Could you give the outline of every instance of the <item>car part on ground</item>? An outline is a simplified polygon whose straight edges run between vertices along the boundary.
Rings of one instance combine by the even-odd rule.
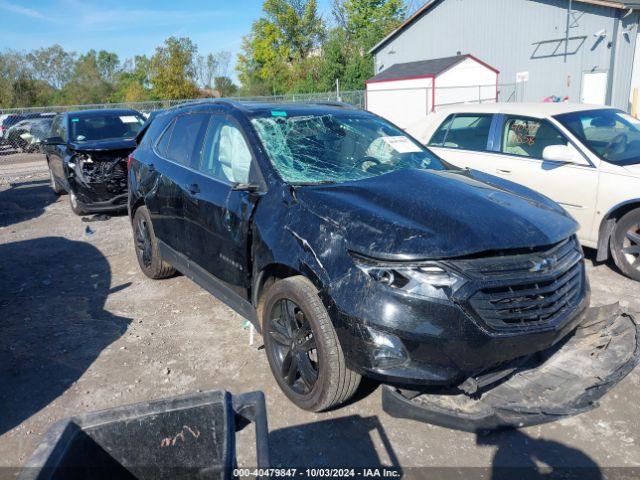
[[[489,382],[468,393],[450,390],[412,391],[387,386],[383,392],[383,408],[392,416],[417,420],[451,428],[469,431],[520,427],[549,422],[588,411],[598,406],[598,400],[621,381],[640,362],[640,334],[635,316],[622,312],[617,305],[589,309],[583,321],[572,335],[555,346],[524,359],[513,368],[492,377],[485,375]],[[481,378],[469,379],[477,388]]]
[[[581,248],[575,238],[577,224],[559,205],[526,188],[486,174],[450,167],[391,124],[369,113],[335,106],[244,104],[226,101],[204,101],[172,109],[155,116],[130,159],[128,206],[140,265],[148,276],[158,279],[161,262],[167,262],[251,321],[264,336],[270,365],[281,388],[297,406],[311,410],[329,409],[350,398],[361,375],[394,384],[457,387],[469,378],[554,345],[575,330],[590,301]],[[293,311],[286,330],[281,322],[281,311]]]
[[[233,470],[237,467],[235,434],[249,424],[254,424],[257,465],[260,469],[269,468],[268,428],[265,401],[262,392],[233,395],[221,390],[205,392],[127,406],[81,415],[60,421],[50,428],[20,474],[19,480],[43,479],[58,480],[73,478],[130,478],[145,479],[168,478],[185,478],[234,479]]]

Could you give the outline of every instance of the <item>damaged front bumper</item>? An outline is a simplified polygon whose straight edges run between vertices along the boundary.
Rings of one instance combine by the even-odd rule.
[[[127,209],[127,161],[126,152],[102,153],[93,153],[78,153],[71,158],[68,164],[68,183],[72,191],[76,194],[78,201],[93,212]]]
[[[392,416],[411,419],[460,430],[473,431],[523,427],[548,422],[587,411],[596,407],[599,399],[622,380],[640,361],[640,333],[634,317],[621,311],[617,305],[589,309],[581,323],[573,334],[558,345],[530,357],[506,376],[497,375],[500,379],[471,395],[456,391],[430,390],[426,392],[413,392],[387,386],[383,390],[383,409]]]

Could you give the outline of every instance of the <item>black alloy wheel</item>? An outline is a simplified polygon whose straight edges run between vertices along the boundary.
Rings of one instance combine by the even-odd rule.
[[[164,260],[158,248],[158,242],[156,238],[152,222],[148,211],[145,206],[140,206],[135,211],[132,223],[135,250],[139,266],[145,275],[153,279],[163,279],[174,275],[176,271],[170,263]]]
[[[296,303],[289,299],[280,299],[274,306],[269,316],[268,321],[267,333],[273,341],[269,342],[281,379],[297,394],[306,395],[311,392],[318,379],[319,371],[318,358],[316,344],[311,327],[304,313]]]
[[[150,233],[146,218],[143,216],[139,216],[135,229],[135,237],[136,251],[140,264],[150,269],[152,262],[152,245]]]
[[[352,397],[359,385],[361,376],[349,368],[337,334],[327,310],[319,296],[317,288],[309,279],[299,275],[278,280],[266,289],[261,314],[261,324],[267,358],[272,372],[283,393],[296,405],[305,410],[317,412],[328,410],[342,404]]]

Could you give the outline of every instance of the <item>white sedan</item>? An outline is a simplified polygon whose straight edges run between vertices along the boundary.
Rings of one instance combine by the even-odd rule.
[[[604,261],[611,255],[619,269],[627,276],[640,281],[640,121],[622,111],[604,107],[563,103],[461,105],[443,108],[406,130],[442,158],[459,167],[470,168],[508,179],[534,189],[561,204],[580,224],[579,239],[585,247],[597,248],[597,261]]]

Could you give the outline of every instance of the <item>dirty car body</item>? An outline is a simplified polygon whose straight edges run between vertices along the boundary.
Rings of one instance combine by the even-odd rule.
[[[312,282],[329,315],[349,369],[404,390],[452,389],[471,395],[485,386],[488,377],[497,382],[534,354],[551,348],[576,331],[589,304],[589,288],[575,221],[557,204],[529,189],[483,173],[452,167],[384,120],[366,112],[338,106],[241,104],[221,101],[186,105],[160,114],[154,120],[131,158],[129,180],[129,212],[132,220],[140,206],[148,209],[160,252],[167,261],[262,329],[261,300],[275,280],[301,274]],[[237,128],[239,147],[216,168],[208,161],[219,123]]]
[[[48,137],[43,143],[52,181],[58,187],[68,192],[84,212],[94,212],[126,209],[127,187],[127,156],[136,148],[135,137],[146,120],[136,110],[120,109],[106,109],[62,113],[54,118]]]

